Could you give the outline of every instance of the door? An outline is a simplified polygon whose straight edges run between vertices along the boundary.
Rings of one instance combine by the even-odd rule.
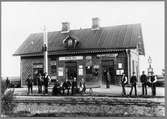
[[[43,73],[43,68],[33,68],[33,84],[36,85],[37,85],[37,76],[40,72],[41,76]]]
[[[66,62],[65,65],[66,74],[66,78],[71,81],[74,79],[74,76],[77,80],[77,63],[75,62]]]
[[[114,64],[114,60],[102,60],[102,64],[101,62],[102,66],[102,83],[105,84],[106,84],[107,74],[108,71],[109,73],[110,77],[109,75],[110,79],[109,78],[110,82],[109,80],[110,84],[115,84],[115,75]]]

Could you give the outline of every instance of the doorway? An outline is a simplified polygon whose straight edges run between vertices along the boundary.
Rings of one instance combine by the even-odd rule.
[[[33,68],[33,84],[36,85],[37,85],[37,76],[40,72],[41,75],[43,75],[43,68]]]
[[[73,61],[69,61],[71,62],[65,62],[65,65],[66,77],[68,80],[73,81],[74,77],[77,79],[77,63]]]
[[[102,63],[102,84],[106,84],[107,74],[108,71],[110,76],[109,83],[111,84],[115,84],[115,75],[114,64],[114,60],[102,60],[101,65]]]

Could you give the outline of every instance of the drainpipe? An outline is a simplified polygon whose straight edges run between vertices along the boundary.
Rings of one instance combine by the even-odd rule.
[[[48,75],[48,44],[47,39],[48,41],[47,34],[48,36],[45,25],[44,28],[43,40],[44,38],[43,43],[43,47],[44,51],[43,49],[44,53],[44,73],[45,71]]]
[[[22,73],[22,61],[20,56],[20,77],[21,83],[20,81],[21,84],[21,88],[23,86],[23,82]]]
[[[130,50],[128,49],[126,49],[127,58],[128,70],[128,83],[130,83],[131,72],[131,68],[130,61],[131,61]]]

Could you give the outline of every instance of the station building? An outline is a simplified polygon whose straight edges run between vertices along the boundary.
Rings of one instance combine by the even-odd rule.
[[[132,24],[112,26],[104,27],[100,27],[99,22],[99,18],[92,18],[92,25],[90,28],[80,29],[70,29],[70,25],[67,21],[62,23],[62,30],[58,31],[48,32],[48,73],[51,77],[53,81],[56,77],[59,81],[63,81],[67,78],[72,81],[75,76],[77,78],[77,82],[80,82],[81,79],[84,78],[87,86],[100,86],[106,83],[104,76],[106,75],[105,71],[108,71],[110,75],[110,84],[116,85],[120,83],[120,78],[123,72],[128,76],[128,82],[132,72],[136,72],[137,77],[139,77],[139,55],[145,55],[142,33],[141,24]],[[44,67],[44,63],[43,42],[43,33],[33,33],[29,35],[29,36],[15,52],[13,56],[20,56],[21,63],[20,61],[21,68],[20,72],[21,78],[21,84],[25,86],[25,81],[29,74],[33,76],[35,85],[36,83],[36,73],[43,73]]]

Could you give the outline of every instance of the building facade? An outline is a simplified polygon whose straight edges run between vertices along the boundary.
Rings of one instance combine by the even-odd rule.
[[[48,32],[48,72],[53,80],[57,78],[59,81],[63,81],[67,78],[72,81],[75,76],[77,78],[77,82],[80,82],[81,79],[84,78],[87,86],[98,87],[106,83],[105,76],[108,71],[110,75],[110,84],[116,85],[120,83],[120,78],[123,72],[128,76],[128,81],[133,71],[136,73],[139,78],[139,56],[144,54],[144,47],[141,29],[141,25],[139,24],[121,25],[117,26],[105,27],[99,27],[99,18],[92,18],[92,27],[85,29],[71,30],[68,22],[64,22],[62,25],[62,31]],[[16,56],[20,56],[21,62],[21,77],[22,85],[24,85],[27,77],[30,73],[34,78],[34,82],[36,85],[36,73],[43,73],[44,69],[44,63],[43,42],[43,33],[35,33],[30,35],[16,51],[14,54]]]

